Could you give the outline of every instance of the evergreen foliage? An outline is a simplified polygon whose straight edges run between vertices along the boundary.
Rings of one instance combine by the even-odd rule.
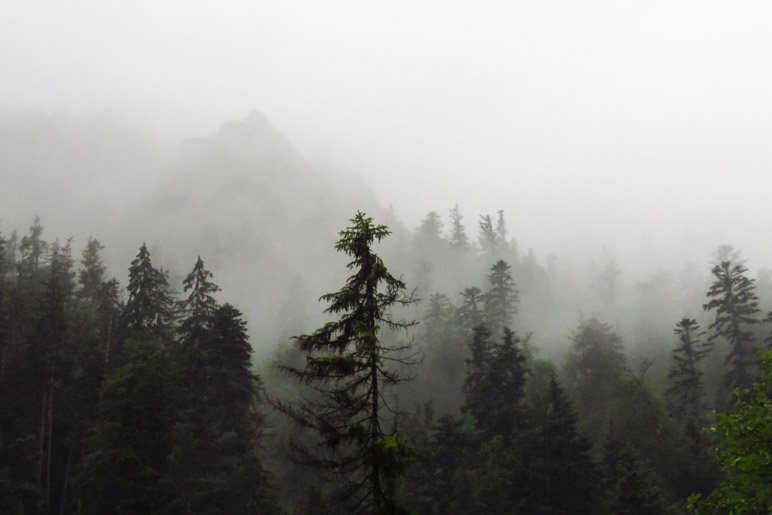
[[[122,316],[123,329],[129,335],[147,335],[164,339],[170,339],[173,316],[173,303],[169,290],[168,281],[165,273],[153,267],[147,246],[143,244],[129,269],[128,298]]]
[[[312,465],[334,470],[343,475],[347,484],[341,498],[351,505],[347,509],[353,512],[398,513],[403,511],[396,497],[396,481],[415,456],[415,452],[397,433],[388,431],[384,414],[391,410],[384,396],[384,389],[401,381],[399,373],[386,366],[390,363],[407,363],[397,355],[406,348],[384,346],[380,333],[383,328],[404,329],[414,323],[391,319],[388,311],[394,307],[411,304],[414,300],[404,294],[405,284],[390,273],[381,259],[372,249],[372,245],[389,235],[387,226],[373,224],[373,219],[359,211],[351,221],[351,226],[341,231],[335,248],[352,258],[347,266],[353,273],[339,291],[323,295],[321,299],[329,303],[326,312],[340,318],[329,322],[313,333],[295,337],[298,348],[307,354],[305,368],[285,367],[287,372],[315,390],[317,394],[314,398],[306,398],[293,405],[281,404],[280,408],[302,426],[314,432],[319,440],[308,449],[300,449],[300,459]]]
[[[761,322],[758,317],[760,312],[753,279],[746,277],[747,268],[741,263],[725,260],[715,265],[711,271],[715,279],[707,293],[709,300],[704,306],[704,310],[715,310],[715,318],[709,329],[714,330],[709,340],[714,341],[719,338],[725,339],[730,347],[725,363],[732,365],[725,379],[731,387],[749,387],[754,377],[754,356],[756,352],[756,337],[750,327]]]
[[[503,260],[499,260],[492,266],[488,276],[489,290],[483,295],[485,315],[485,323],[494,334],[498,334],[506,327],[511,327],[514,316],[517,312],[518,295],[511,272],[511,266]]]
[[[530,494],[533,499],[533,512],[570,514],[577,513],[592,513],[599,504],[600,489],[598,485],[600,477],[598,467],[591,457],[592,444],[585,438],[579,434],[576,426],[577,418],[564,391],[553,376],[550,382],[545,402],[541,405],[533,406],[535,429],[530,439],[531,445],[529,453],[532,457],[531,469],[532,485]]]
[[[570,390],[575,400],[578,412],[583,419],[585,434],[592,435],[602,434],[607,421],[608,406],[615,393],[626,370],[626,361],[620,337],[612,331],[611,326],[602,323],[594,317],[579,325],[572,338],[572,347],[565,368],[565,372]]]
[[[463,218],[459,211],[458,205],[456,205],[451,209],[450,214],[451,227],[450,240],[451,246],[458,249],[466,249],[469,245],[469,239],[466,233],[465,228],[462,222]]]
[[[673,365],[669,374],[670,384],[665,394],[669,402],[669,409],[671,417],[677,421],[693,443],[693,453],[698,456],[704,448],[704,441],[702,430],[706,423],[704,399],[704,386],[703,373],[700,369],[700,361],[706,356],[710,349],[706,342],[698,342],[702,334],[695,319],[683,318],[676,326],[674,333],[679,337],[680,346],[673,351]]]

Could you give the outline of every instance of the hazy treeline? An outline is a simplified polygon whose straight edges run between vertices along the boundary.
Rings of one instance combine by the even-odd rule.
[[[2,239],[0,278],[0,425],[0,484],[3,512],[16,513],[343,513],[356,511],[438,513],[659,513],[685,511],[688,496],[695,507],[714,489],[705,511],[739,499],[755,510],[769,502],[768,465],[752,455],[767,452],[763,437],[751,445],[750,465],[736,472],[727,463],[737,461],[731,444],[745,445],[745,427],[769,435],[768,382],[741,398],[732,398],[733,388],[750,388],[762,376],[756,353],[769,342],[770,324],[737,250],[720,246],[709,269],[711,280],[701,292],[671,288],[672,276],[662,273],[640,286],[638,305],[651,307],[632,328],[653,334],[650,345],[627,346],[612,321],[629,319],[615,283],[620,270],[610,258],[595,270],[592,299],[568,334],[568,352],[545,354],[534,328],[546,324],[577,287],[553,265],[541,266],[507,237],[505,215],[480,217],[474,242],[455,208],[445,237],[438,214],[431,212],[416,233],[391,231],[358,214],[335,247],[351,258],[343,288],[323,296],[327,321],[317,330],[298,315],[299,337],[260,359],[252,354],[242,313],[219,299],[218,286],[200,258],[176,286],[166,271],[154,266],[145,244],[131,262],[126,290],[106,272],[100,242],[91,238],[77,258],[69,242],[46,241],[38,219],[23,236],[12,232]],[[708,321],[700,323],[688,311],[661,321],[664,303],[681,295]],[[443,291],[444,277],[449,284],[470,280],[458,293]],[[415,284],[400,278],[399,266],[411,271]],[[260,362],[261,380],[252,370]]]

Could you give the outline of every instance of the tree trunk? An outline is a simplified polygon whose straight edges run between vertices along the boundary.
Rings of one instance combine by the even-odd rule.
[[[75,443],[71,442],[69,446],[66,465],[63,479],[59,513],[61,515],[65,515],[66,505],[66,501],[67,491],[71,469],[74,451]],[[72,434],[73,438],[77,438],[77,429],[74,429]]]
[[[49,389],[48,396],[49,400],[48,405],[48,431],[46,476],[46,483],[47,493],[46,497],[48,506],[50,511],[51,502],[52,488],[51,482],[52,468],[53,420],[53,406],[54,402],[53,395],[53,389],[52,385],[53,381],[52,377],[49,381]]]

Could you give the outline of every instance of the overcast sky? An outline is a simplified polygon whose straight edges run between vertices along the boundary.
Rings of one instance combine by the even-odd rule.
[[[171,140],[214,132],[222,121],[259,109],[311,159],[321,154],[360,172],[382,200],[413,227],[430,208],[444,213],[457,201],[471,223],[479,212],[505,208],[517,237],[542,249],[571,247],[573,238],[608,239],[624,253],[626,234],[644,235],[656,243],[696,234],[735,242],[752,255],[772,256],[769,208],[772,191],[772,3],[765,1],[563,1],[493,2],[241,1],[64,1],[4,0],[0,5],[0,109],[71,113],[112,111]]]

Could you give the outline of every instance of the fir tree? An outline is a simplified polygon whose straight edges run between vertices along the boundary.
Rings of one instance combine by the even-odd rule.
[[[518,294],[510,271],[511,267],[508,263],[499,259],[492,267],[488,276],[489,290],[484,294],[485,322],[494,334],[499,333],[503,328],[511,326],[514,316],[517,312],[516,304],[518,300]]]
[[[465,385],[467,397],[463,410],[473,417],[478,431],[486,438],[501,436],[507,444],[516,432],[524,426],[524,408],[523,403],[525,378],[527,371],[524,355],[519,347],[520,340],[510,329],[505,328],[500,343],[492,344],[489,339],[490,333],[483,325],[475,329],[475,336],[470,347],[472,357],[469,363],[469,371]]]
[[[443,223],[439,214],[435,211],[431,211],[426,216],[418,229],[417,234],[419,240],[429,244],[436,242],[442,239]]]
[[[598,486],[599,472],[590,454],[593,445],[578,433],[576,426],[577,418],[563,390],[553,376],[550,381],[546,398],[542,406],[534,406],[536,421],[529,451],[531,458],[531,465],[533,512],[572,514],[577,513],[591,513],[597,509],[599,492]]]
[[[503,209],[497,212],[498,217],[497,222],[495,228],[495,232],[497,240],[503,245],[506,244],[507,238],[507,232]]]
[[[463,217],[460,213],[457,204],[450,210],[451,232],[450,242],[452,247],[459,249],[466,249],[469,245],[469,240],[466,234],[464,226],[462,222]]]
[[[441,515],[464,512],[464,498],[469,492],[459,491],[459,483],[466,464],[468,455],[473,451],[471,435],[464,429],[462,419],[453,417],[449,415],[443,415],[438,420],[433,429],[430,442],[431,456],[424,465],[430,472],[429,476],[424,478],[427,493],[433,508],[432,512]]]
[[[615,437],[612,423],[606,440],[604,450],[604,466],[607,512],[615,514],[629,514],[652,515],[661,514],[665,512],[662,500],[662,493],[657,480],[653,473],[643,460],[635,448]]]
[[[99,241],[90,237],[86,246],[82,252],[81,269],[78,274],[78,280],[79,286],[76,293],[77,297],[91,306],[96,314],[98,321],[98,336],[105,366],[109,363],[116,330],[116,323],[120,314],[119,285],[116,279],[107,279],[107,271],[101,256],[104,247]]]
[[[240,312],[228,303],[207,316],[207,336],[198,342],[203,360],[199,365],[203,368],[203,378],[180,401],[188,404],[186,411],[175,405],[175,425],[166,482],[171,493],[169,510],[174,513],[228,514],[233,513],[248,514],[271,513],[277,510],[275,494],[262,461],[260,442],[262,419],[257,411],[259,379],[250,371],[252,349],[247,336],[245,323]]]
[[[86,453],[78,478],[83,514],[126,514],[155,513],[165,502],[162,489],[169,447],[171,394],[172,390],[168,373],[169,357],[160,341],[127,341],[125,348],[125,363],[108,378],[103,389],[99,410],[99,421],[86,443]]]
[[[347,267],[354,272],[341,290],[321,296],[330,304],[325,312],[339,316],[313,333],[296,337],[298,348],[308,354],[305,368],[285,367],[286,371],[317,391],[318,397],[303,400],[293,405],[281,404],[281,409],[304,427],[318,435],[318,443],[301,451],[301,459],[311,464],[338,471],[347,478],[347,487],[343,498],[352,504],[348,509],[353,512],[396,513],[400,511],[396,495],[396,480],[404,472],[414,453],[398,434],[387,432],[383,413],[391,408],[385,403],[384,388],[401,381],[399,374],[385,366],[390,362],[402,362],[394,353],[405,349],[384,346],[379,333],[384,328],[402,329],[413,324],[392,319],[387,311],[393,306],[410,304],[413,300],[404,294],[405,284],[389,272],[380,257],[372,251],[372,245],[389,235],[389,230],[360,212],[351,221],[352,225],[341,232],[335,248],[353,258]]]
[[[612,331],[610,326],[602,323],[594,317],[580,324],[572,338],[572,346],[565,369],[565,373],[576,403],[578,413],[583,420],[587,434],[594,435],[601,434],[606,423],[608,406],[626,370],[626,361],[620,337]]]
[[[498,250],[499,246],[499,241],[491,219],[490,215],[481,215],[479,223],[478,243],[483,251],[492,253]]]
[[[715,318],[709,327],[714,333],[709,337],[712,342],[719,338],[725,339],[730,347],[725,363],[731,367],[726,377],[727,384],[731,387],[748,387],[753,379],[754,356],[756,352],[756,338],[750,327],[759,323],[759,310],[754,281],[746,276],[747,268],[741,263],[734,264],[730,261],[723,261],[713,266],[712,273],[715,279],[706,296],[711,300],[703,306],[705,310],[715,310]]]
[[[129,271],[128,298],[122,317],[123,328],[129,334],[150,335],[164,339],[168,339],[171,335],[171,324],[173,315],[172,300],[169,292],[168,281],[165,273],[153,267],[147,247],[143,243],[137,256],[131,263]]]
[[[474,328],[483,323],[483,309],[484,299],[479,288],[475,287],[470,287],[464,289],[461,293],[462,299],[462,303],[457,312],[460,327],[470,334]]]
[[[673,366],[668,376],[671,383],[665,394],[668,399],[671,417],[678,421],[696,446],[695,451],[702,447],[702,429],[705,424],[705,409],[702,401],[704,393],[703,373],[699,368],[699,363],[709,351],[709,347],[703,342],[698,342],[702,334],[695,319],[683,318],[676,326],[674,333],[679,337],[680,346],[673,351]]]

